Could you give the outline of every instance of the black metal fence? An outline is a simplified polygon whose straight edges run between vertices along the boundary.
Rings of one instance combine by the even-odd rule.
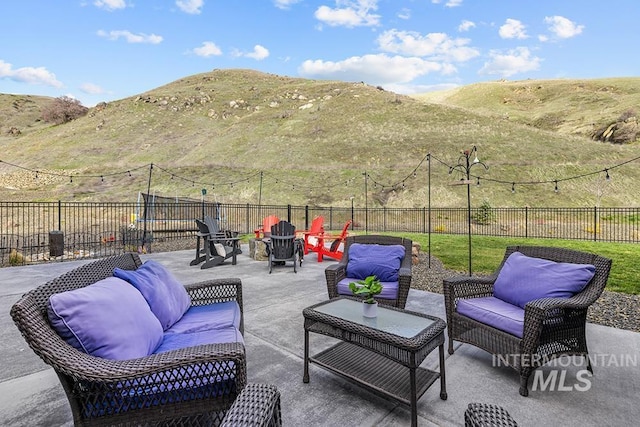
[[[325,217],[325,230],[340,231],[348,219],[353,219],[353,230],[359,233],[396,232],[452,234],[467,234],[469,226],[473,235],[533,238],[554,238],[636,243],[640,242],[640,208],[472,208],[470,212],[465,208],[360,208],[233,204],[224,204],[204,202],[152,202],[145,200],[141,203],[18,202],[0,202],[0,266],[19,265],[30,263],[106,256],[127,251],[152,251],[155,244],[177,239],[194,238],[196,231],[194,219],[207,215],[218,218],[224,228],[236,230],[243,234],[252,234],[265,216],[274,215],[292,222],[299,230],[308,229],[313,218],[320,215]]]

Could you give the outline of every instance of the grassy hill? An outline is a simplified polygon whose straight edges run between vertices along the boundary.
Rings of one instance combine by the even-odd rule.
[[[566,181],[562,179],[603,170],[638,156],[637,144],[613,144],[594,141],[586,134],[591,123],[604,122],[640,103],[634,94],[604,97],[600,88],[609,87],[609,94],[630,92],[639,79],[572,82],[585,87],[583,96],[594,100],[589,103],[562,96],[561,89],[543,89],[549,96],[528,104],[545,107],[525,109],[525,101],[501,103],[506,93],[515,93],[513,87],[532,84],[544,88],[554,82],[513,82],[508,85],[483,84],[460,88],[454,93],[407,97],[360,83],[309,80],[267,74],[249,70],[217,70],[187,77],[139,95],[95,106],[86,116],[61,126],[43,125],[31,119],[15,127],[26,129],[16,136],[5,132],[7,116],[2,116],[0,179],[0,196],[4,200],[56,200],[131,201],[148,186],[149,164],[153,163],[151,191],[159,195],[200,198],[201,188],[207,188],[207,200],[256,204],[260,196],[263,204],[287,204],[349,205],[353,195],[356,206],[364,206],[364,171],[367,176],[369,206],[421,207],[427,204],[427,162],[419,163],[431,152],[431,200],[433,206],[467,206],[464,186],[451,185],[461,177],[449,174],[449,166],[457,163],[461,150],[477,146],[480,158],[490,170],[471,169],[483,178],[481,187],[472,187],[474,206],[486,201],[492,206],[638,206],[638,200],[633,189],[640,176],[640,160],[610,170],[610,182],[600,173]],[[557,127],[535,126],[535,116],[553,113],[568,118]],[[554,184],[518,185],[514,194],[509,183],[560,179],[560,192],[554,193]],[[0,112],[10,111],[8,98],[1,96]]]

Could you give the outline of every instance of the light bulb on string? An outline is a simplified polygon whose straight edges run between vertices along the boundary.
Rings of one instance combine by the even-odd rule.
[[[512,187],[511,192],[514,193],[515,193],[515,183],[516,182],[512,183]]]
[[[557,193],[559,192],[558,183],[557,179],[555,182],[554,180],[555,184],[555,189],[553,190]]]
[[[605,178],[607,181],[611,181],[609,180],[611,179],[609,174],[608,169],[605,169]]]

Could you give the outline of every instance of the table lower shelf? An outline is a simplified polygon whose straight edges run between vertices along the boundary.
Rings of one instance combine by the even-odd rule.
[[[373,390],[407,405],[411,406],[411,392],[410,369],[379,354],[350,343],[342,342],[309,358],[311,361],[325,368],[346,378],[357,382]],[[416,395],[418,400],[426,391],[441,375],[437,372],[419,367],[416,370]]]

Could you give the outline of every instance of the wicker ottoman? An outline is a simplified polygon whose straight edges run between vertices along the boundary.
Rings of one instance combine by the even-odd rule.
[[[495,405],[479,403],[470,403],[464,414],[465,422],[465,427],[517,427],[517,423],[513,420],[508,412],[502,407]]]

